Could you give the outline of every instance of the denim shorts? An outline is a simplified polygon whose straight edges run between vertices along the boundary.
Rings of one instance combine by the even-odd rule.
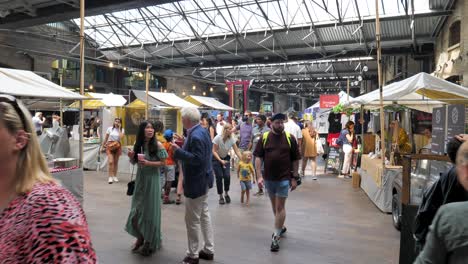
[[[287,198],[290,186],[290,184],[289,180],[277,181],[271,181],[265,180],[264,182],[267,190],[270,196],[274,196],[278,197]]]
[[[252,182],[250,181],[240,181],[241,189],[243,191],[252,189]]]

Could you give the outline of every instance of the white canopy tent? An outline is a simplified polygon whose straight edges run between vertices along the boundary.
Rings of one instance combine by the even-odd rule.
[[[347,93],[343,91],[340,91],[338,95],[339,95],[339,101],[340,103],[344,103],[348,100]],[[312,113],[314,108],[320,108],[320,100],[313,105],[307,108],[304,112],[308,113]],[[351,101],[355,97],[349,96],[349,100]]]
[[[215,98],[202,96],[191,95],[184,98],[185,100],[198,105],[201,107],[217,110],[233,111],[235,109],[227,105],[220,102]]]
[[[86,97],[62,87],[30,71],[9,69],[5,68],[0,68],[0,83],[2,84],[0,87],[0,93],[8,94],[19,97],[30,98],[38,98],[64,100],[81,100],[86,99]]]
[[[116,106],[114,107],[119,107],[124,106],[127,102],[127,100],[121,95],[119,95],[111,93],[107,94],[101,93],[95,93],[89,92],[88,94],[92,96],[93,98],[97,99],[101,99],[101,100],[106,106],[111,107]]]
[[[384,105],[397,104],[406,106],[410,108],[426,112],[432,112],[433,107],[439,107],[448,103],[456,103],[461,102],[465,103],[468,98],[468,88],[452,83],[423,72],[401,81],[393,83],[383,87],[383,100]],[[375,109],[379,107],[379,98],[380,100],[379,90],[375,90],[371,92],[350,100],[349,104],[353,106],[363,105],[366,109]]]
[[[168,105],[174,108],[192,107],[197,108],[199,107],[179,97],[173,93],[152,92],[148,92],[149,95],[157,100],[167,104]]]

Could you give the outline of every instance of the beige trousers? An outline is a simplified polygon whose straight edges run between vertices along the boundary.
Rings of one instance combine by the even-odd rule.
[[[199,236],[200,230],[203,237],[204,246],[203,244],[203,252],[214,254],[214,243],[213,232],[210,214],[208,209],[207,196],[208,195],[204,195],[195,199],[187,198],[185,200],[185,220],[186,224],[188,241],[188,245],[187,256],[194,258],[198,258],[199,244],[200,239]]]

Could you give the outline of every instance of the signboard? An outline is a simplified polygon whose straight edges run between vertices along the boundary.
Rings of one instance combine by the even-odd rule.
[[[433,109],[432,130],[432,136],[431,151],[435,154],[444,155],[445,151],[446,126],[447,118],[447,114],[446,107],[442,107]]]
[[[327,158],[326,160],[325,173],[329,170],[339,172],[340,166],[340,157],[339,148],[331,147],[329,147]]]
[[[448,107],[447,130],[447,141],[451,139],[456,135],[465,133],[465,106],[463,105],[449,105]]]
[[[320,95],[320,107],[321,109],[326,108],[332,108],[338,104],[339,102],[339,95]]]

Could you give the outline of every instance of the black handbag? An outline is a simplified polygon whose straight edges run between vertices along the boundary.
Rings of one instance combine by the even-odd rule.
[[[134,164],[132,167],[131,180],[127,185],[127,193],[126,193],[128,196],[132,196],[134,194],[135,184],[135,180],[133,180],[134,166],[135,168]]]

